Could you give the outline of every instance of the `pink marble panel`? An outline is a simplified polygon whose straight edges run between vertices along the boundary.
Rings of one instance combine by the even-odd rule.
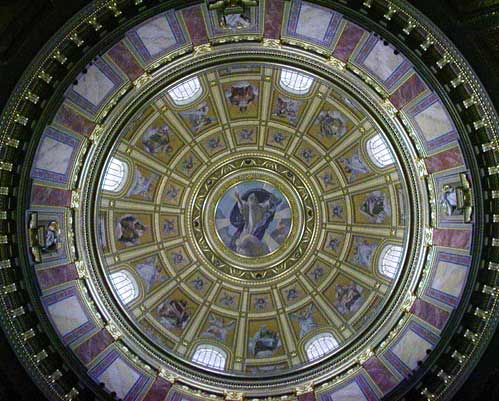
[[[363,367],[382,392],[384,394],[388,393],[391,390],[397,385],[399,381],[397,379],[382,363],[377,357],[373,357],[364,363]]]
[[[126,74],[131,81],[133,81],[142,75],[144,72],[140,65],[130,52],[122,41],[120,41],[106,53],[109,58]]]
[[[405,81],[390,97],[390,100],[398,110],[402,108],[419,95],[426,89],[426,85],[424,83],[417,74],[412,74],[410,78]]]
[[[194,46],[195,46],[209,42],[208,36],[205,24],[200,5],[189,7],[182,10],[182,14],[190,36],[192,42]]]
[[[31,192],[31,205],[35,205],[56,206],[66,207],[70,205],[71,195],[70,191],[61,189],[41,186],[37,185],[33,185]]]
[[[411,308],[411,313],[412,313],[433,326],[441,330],[445,325],[449,317],[449,313],[437,307],[432,304],[427,302],[420,299],[416,299],[416,300]]]
[[[38,280],[40,286],[42,290],[51,287],[70,281],[78,279],[78,274],[76,268],[74,264],[68,264],[50,268],[43,270],[38,270],[36,273]]]
[[[88,364],[92,361],[114,341],[113,337],[110,334],[106,329],[102,329],[102,330],[98,332],[81,344],[75,349],[75,353],[84,364]]]
[[[471,246],[472,230],[446,229],[435,229],[433,233],[433,244],[438,246],[454,248],[467,249]]]
[[[63,103],[59,109],[53,121],[65,127],[70,129],[75,132],[81,134],[85,136],[89,136],[93,131],[95,127],[95,123],[94,123],[82,115],[77,112],[72,108]]]
[[[153,384],[142,401],[163,401],[165,400],[169,390],[171,387],[171,383],[159,377],[158,377]]]
[[[267,1],[265,7],[265,18],[264,33],[264,37],[269,38],[278,39],[280,36],[281,27],[283,12],[284,4],[284,0],[274,0],[272,1]]]
[[[453,168],[464,165],[464,160],[461,151],[459,147],[454,147],[428,157],[425,161],[428,172],[432,173]]]
[[[313,392],[309,392],[302,394],[298,395],[297,398],[298,401],[316,401],[315,393],[312,391]]]
[[[362,36],[365,31],[361,28],[354,24],[349,22],[346,25],[341,35],[333,52],[333,56],[345,62],[347,62],[350,56],[354,50],[360,40]]]

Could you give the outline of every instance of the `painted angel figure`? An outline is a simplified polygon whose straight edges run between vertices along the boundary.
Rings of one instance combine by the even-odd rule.
[[[231,249],[244,256],[261,256],[270,252],[268,246],[262,241],[267,229],[273,220],[277,206],[283,201],[264,189],[251,189],[241,196],[236,192],[236,203],[233,208],[230,215],[230,222],[236,228],[236,232],[232,236],[230,244]]]
[[[293,313],[289,316],[293,319],[297,321],[300,327],[300,332],[299,337],[301,338],[307,333],[317,327],[317,323],[315,322],[312,314],[313,312],[314,305],[310,304],[305,310],[298,313]]]
[[[226,91],[225,94],[226,97],[232,105],[237,106],[241,112],[246,112],[251,104],[257,99],[258,93],[258,88],[246,81],[243,81],[232,84],[231,88]]]
[[[210,314],[208,318],[209,325],[201,334],[201,336],[213,338],[223,342],[225,341],[229,331],[231,331],[235,326],[236,321],[232,321],[226,324],[223,319],[219,319],[216,317]]]

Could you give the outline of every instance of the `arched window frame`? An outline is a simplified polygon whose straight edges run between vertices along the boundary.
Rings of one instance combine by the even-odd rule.
[[[329,332],[323,332],[314,336],[307,341],[304,346],[305,352],[307,357],[309,361],[313,361],[331,353],[333,351],[339,347],[339,344],[335,337]]]
[[[377,267],[379,274],[391,280],[395,278],[401,266],[403,255],[403,249],[401,246],[393,244],[387,244],[381,251]]]
[[[367,152],[373,163],[377,166],[381,168],[385,168],[393,164],[394,164],[394,159],[392,154],[385,141],[380,134],[376,134],[368,140],[367,139],[366,146]]]
[[[285,90],[294,94],[305,95],[309,93],[311,89],[313,82],[313,78],[300,72],[294,70],[286,69],[281,69],[280,74],[279,85]]]
[[[101,186],[104,191],[117,193],[121,191],[126,183],[129,169],[127,163],[120,159],[113,156],[106,168]]]
[[[193,77],[176,85],[167,91],[172,100],[175,104],[181,106],[186,105],[193,102],[201,96],[203,92],[203,89],[200,81],[198,77]]]
[[[131,273],[125,270],[120,270],[110,274],[110,279],[112,284],[120,299],[124,304],[128,304],[135,300],[139,295],[139,288],[136,280]]]
[[[197,345],[191,358],[193,362],[195,362],[203,366],[211,368],[220,370],[224,370],[227,360],[227,353],[222,349],[216,346],[209,344],[204,343]]]

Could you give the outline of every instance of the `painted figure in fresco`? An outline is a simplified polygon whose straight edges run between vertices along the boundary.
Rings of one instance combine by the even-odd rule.
[[[172,262],[173,264],[177,266],[183,264],[185,259],[183,254],[179,252],[172,252],[171,256]]]
[[[220,137],[214,137],[216,138],[211,138],[207,140],[206,144],[209,149],[211,150],[215,150],[222,147],[222,143]]]
[[[214,121],[213,117],[208,116],[209,110],[208,104],[204,101],[196,107],[190,110],[180,112],[180,115],[188,120],[190,124],[192,131],[196,133],[203,127],[210,124]]]
[[[353,253],[352,262],[361,266],[365,267],[369,267],[374,252],[378,244],[374,243],[370,244],[367,240],[360,238],[355,238],[354,252]]]
[[[343,219],[343,207],[339,204],[331,204],[329,208],[330,214],[330,218],[333,219],[337,218],[338,219]]]
[[[267,299],[264,297],[255,297],[253,305],[255,310],[259,311],[263,311],[267,307],[268,303]]]
[[[298,290],[294,287],[291,288],[286,290],[285,289],[287,302],[289,302],[297,298],[298,298]]]
[[[374,191],[366,196],[361,203],[360,208],[361,213],[365,215],[368,219],[370,223],[375,223],[377,224],[382,223],[385,218],[390,215],[390,207],[389,202],[387,202],[386,196],[383,192],[379,191]]]
[[[187,301],[183,300],[166,300],[157,307],[157,311],[159,318],[160,323],[164,326],[169,329],[184,329],[190,317],[187,307]]]
[[[337,252],[339,249],[340,244],[340,240],[337,238],[331,237],[327,243],[327,248],[334,252]]]
[[[310,162],[311,162],[314,156],[314,154],[313,150],[309,148],[306,148],[302,150],[301,155],[305,162],[309,163]]]
[[[219,301],[223,304],[227,306],[231,306],[235,304],[235,296],[224,292]]]
[[[123,243],[128,246],[135,245],[139,242],[140,237],[144,234],[146,230],[146,226],[134,215],[126,215],[121,218],[118,222],[115,229],[116,235],[117,240]]]
[[[442,193],[440,199],[440,204],[443,208],[446,215],[448,216],[459,215],[463,214],[463,210],[458,208],[458,199],[457,192],[456,188],[450,185],[444,185],[442,188]]]
[[[153,195],[151,192],[154,185],[157,179],[157,177],[154,173],[147,177],[142,175],[142,174],[138,168],[135,168],[134,180],[128,192],[127,196],[134,196],[132,195],[141,196],[147,200],[151,200]]]
[[[339,159],[339,161],[343,167],[348,180],[350,182],[354,181],[359,174],[369,173],[369,169],[357,150],[356,152],[349,157],[343,157]]]
[[[311,274],[314,281],[317,282],[324,274],[324,268],[321,266],[316,266],[312,272],[311,270]]]
[[[44,241],[43,245],[41,248],[42,253],[51,253],[56,251],[60,246],[60,234],[59,223],[54,220],[48,222],[45,232]]]
[[[228,334],[235,326],[235,322],[234,320],[226,324],[223,318],[219,319],[215,316],[210,314],[208,318],[209,325],[201,334],[202,337],[208,337],[216,339],[220,341],[225,342]]]
[[[277,349],[281,346],[281,342],[277,333],[267,328],[267,326],[263,325],[258,330],[253,337],[249,338],[249,348],[250,352],[254,357],[259,358],[267,358],[272,356]]]
[[[319,177],[323,183],[324,187],[326,187],[326,188],[334,185],[334,179],[333,174],[327,171],[320,176]]]
[[[269,253],[269,248],[262,240],[270,223],[273,221],[277,206],[283,201],[264,189],[250,189],[241,196],[236,192],[236,202],[230,214],[230,223],[237,229],[231,239],[230,248],[242,255],[249,256],[261,256]]]
[[[240,112],[246,112],[251,104],[257,99],[258,93],[258,88],[246,81],[242,81],[237,83],[232,84],[230,88],[225,93],[226,98],[229,100],[230,104],[239,107]]]
[[[242,141],[246,141],[251,142],[253,139],[254,130],[252,129],[242,129],[239,134],[239,136]]]
[[[340,284],[336,285],[336,299],[334,303],[335,306],[341,314],[350,313],[357,311],[360,307],[362,303],[362,296],[361,292],[355,283],[351,282],[350,284],[346,285],[342,285]]]
[[[145,292],[149,292],[151,286],[158,282],[164,281],[166,279],[166,275],[162,272],[161,265],[157,264],[156,257],[150,257],[141,263],[136,265],[136,269],[140,277],[144,280]]]
[[[279,132],[275,132],[272,137],[273,141],[277,144],[281,144],[282,143],[286,140],[286,136],[283,133]]]
[[[199,277],[195,278],[196,279],[191,280],[191,282],[195,290],[202,291],[204,287],[204,283],[205,284],[203,279]]]
[[[299,312],[291,313],[290,316],[292,319],[297,321],[300,327],[299,339],[300,337],[301,339],[304,335],[318,326],[313,317],[312,313],[315,305],[311,304],[304,310]]]
[[[156,154],[164,152],[167,153],[174,151],[170,143],[170,130],[169,126],[165,124],[159,128],[149,127],[144,134],[141,139],[142,143],[147,151],[152,154]]]
[[[347,129],[346,124],[346,118],[339,111],[333,110],[335,111],[321,111],[316,119],[316,124],[319,124],[320,132],[320,136],[331,139],[332,138],[339,139],[345,134]]]
[[[301,102],[294,100],[278,96],[276,100],[272,114],[277,117],[286,119],[290,124],[295,125],[297,121],[298,115],[298,110]]]
[[[177,222],[173,219],[166,219],[163,223],[163,233],[166,235],[168,235],[176,233],[176,226],[175,222]]]
[[[166,199],[173,201],[177,198],[179,192],[179,188],[176,187],[172,185],[166,187],[165,194]]]

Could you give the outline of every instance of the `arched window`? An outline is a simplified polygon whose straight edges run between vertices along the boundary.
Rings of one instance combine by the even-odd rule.
[[[110,277],[112,284],[117,292],[119,297],[124,304],[128,304],[136,298],[137,298],[139,294],[138,287],[136,281],[130,273],[125,270],[121,270],[111,274]]]
[[[180,105],[185,105],[192,102],[198,98],[202,93],[202,87],[200,81],[196,76],[192,78],[179,84],[178,84],[168,91],[175,104]]]
[[[313,82],[313,79],[310,77],[294,70],[282,69],[280,75],[280,84],[282,88],[293,93],[303,95],[309,92]]]
[[[329,353],[340,346],[331,333],[320,333],[309,340],[305,345],[305,350],[309,361],[311,361],[321,357]]]
[[[368,153],[374,163],[379,167],[383,168],[390,165],[394,163],[393,157],[385,142],[379,134],[377,134],[369,139],[366,144]]]
[[[112,157],[110,162],[104,175],[104,178],[102,184],[102,189],[107,191],[114,192],[119,192],[123,187],[126,181],[126,177],[128,172],[127,164],[119,159]]]
[[[388,278],[393,279],[396,275],[400,267],[401,262],[402,258],[402,248],[401,246],[389,244],[383,248],[380,257],[378,265],[378,269],[379,273]]]
[[[215,346],[208,344],[200,344],[196,349],[192,357],[192,360],[204,366],[222,370],[225,366],[226,360],[226,353],[221,349]]]

